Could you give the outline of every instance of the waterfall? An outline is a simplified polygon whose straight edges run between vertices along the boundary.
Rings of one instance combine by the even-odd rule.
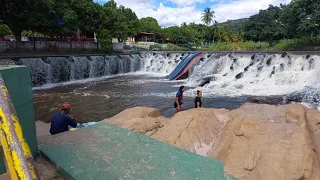
[[[320,55],[296,55],[287,53],[279,54],[259,53],[255,54],[237,53],[220,53],[218,54],[205,54],[198,63],[198,64],[194,66],[188,80],[188,84],[196,87],[199,86],[203,86],[201,88],[206,94],[235,96],[244,95],[280,95],[301,90],[307,86],[312,86],[319,83],[320,61]]]
[[[96,78],[106,76],[136,72],[140,71],[145,72],[150,72],[166,74],[170,73],[176,65],[182,59],[188,55],[188,53],[180,54],[182,53],[145,53],[138,55],[124,55],[90,56],[55,57],[39,58],[21,58],[19,63],[29,67],[31,75],[31,82],[33,87],[38,87],[44,85],[92,78]]]
[[[254,95],[260,96],[281,95],[289,94],[293,92],[300,92],[303,96],[303,102],[313,107],[320,106],[320,94],[318,90],[320,86],[320,56],[316,54],[266,53],[204,53],[199,60],[189,71],[189,76],[187,80],[186,85],[202,90],[205,96],[231,96]],[[111,55],[89,56],[76,56],[54,57],[37,58],[5,59],[1,59],[0,64],[21,64],[29,67],[31,78],[32,87],[40,87],[44,85],[69,82],[88,79],[93,79],[113,75],[136,72],[157,73],[167,75],[174,70],[174,69],[181,60],[189,55],[189,53],[167,52],[160,52],[156,53],[149,52],[133,55]],[[185,94],[194,95],[195,89],[189,89]]]

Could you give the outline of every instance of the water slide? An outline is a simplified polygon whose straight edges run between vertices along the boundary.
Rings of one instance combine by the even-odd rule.
[[[167,77],[170,80],[176,80],[180,78],[183,75],[188,72],[188,71],[192,66],[193,65],[199,60],[203,53],[190,53],[187,57],[182,60],[176,67]]]

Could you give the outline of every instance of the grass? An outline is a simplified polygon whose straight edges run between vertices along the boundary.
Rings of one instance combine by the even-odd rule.
[[[162,50],[171,51],[188,51],[191,49],[188,48],[175,45],[171,44],[167,44],[167,47]]]
[[[212,45],[208,47],[203,48],[199,48],[196,50],[205,51],[246,51],[261,50],[265,49],[269,46],[268,43],[262,42],[256,42],[248,41],[246,42],[217,42]]]
[[[316,36],[318,37],[310,37],[295,39],[288,39],[279,41],[276,45],[270,48],[270,50],[279,51],[313,51],[320,50],[320,36]]]
[[[267,42],[254,42],[250,41],[242,42],[217,42],[214,44],[208,47],[204,48],[199,48],[196,50],[203,51],[258,51],[256,50],[263,51],[319,51],[320,49],[320,34],[319,36],[313,37],[307,37],[296,39],[289,39],[281,40],[271,47],[269,45]]]

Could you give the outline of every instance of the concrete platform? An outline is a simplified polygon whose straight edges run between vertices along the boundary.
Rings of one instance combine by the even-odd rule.
[[[233,177],[224,175],[224,166],[222,162],[195,154],[155,140],[149,137],[132,132],[100,121],[98,124],[89,127],[52,136],[44,136],[38,137],[39,147],[40,151],[59,167],[68,179],[86,180],[90,179],[97,180],[125,180],[129,179],[136,180],[163,180],[175,179],[188,180],[218,180],[233,179]]]
[[[36,128],[36,133],[37,137],[42,136],[51,135],[49,131],[50,131],[50,127],[51,123],[45,123],[41,121],[37,121],[35,122]]]
[[[11,180],[11,178],[9,173],[5,173],[5,174],[0,175],[0,179],[3,180]]]

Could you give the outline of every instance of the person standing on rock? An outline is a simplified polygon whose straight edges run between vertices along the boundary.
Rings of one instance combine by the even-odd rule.
[[[69,126],[76,128],[77,127],[77,123],[76,120],[69,115],[71,108],[70,104],[63,104],[61,108],[61,112],[54,113],[51,124],[50,133],[52,135],[64,132],[69,131]]]
[[[182,86],[184,85],[180,86],[179,90],[176,94],[174,105],[174,106],[176,109],[176,111],[177,113],[181,111],[181,106],[183,103],[183,98],[184,86]]]
[[[199,90],[197,90],[197,96],[195,98],[195,108],[201,108],[201,107],[202,101],[201,103],[202,92]]]

